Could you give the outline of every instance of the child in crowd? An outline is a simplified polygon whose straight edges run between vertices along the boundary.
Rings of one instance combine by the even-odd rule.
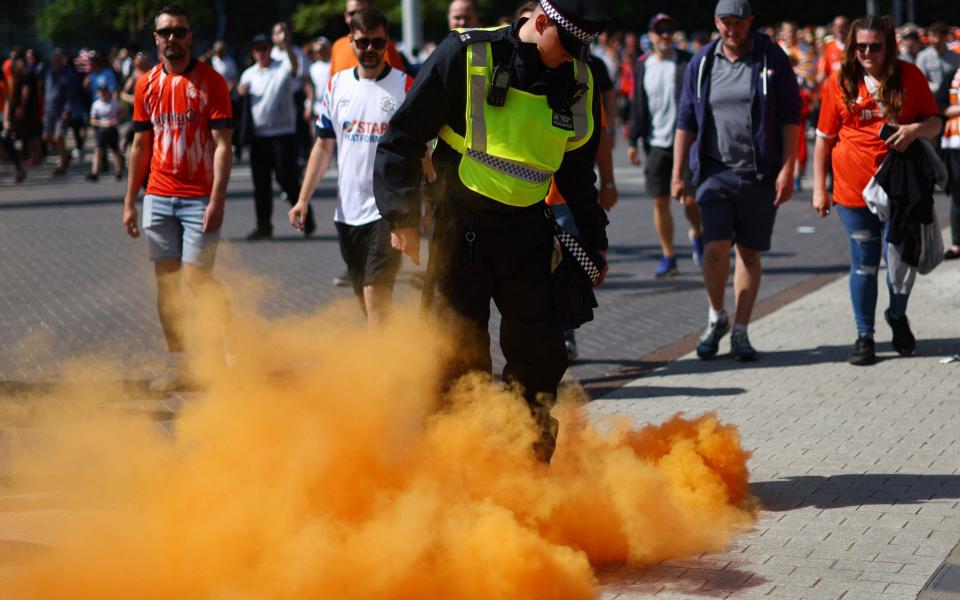
[[[119,136],[118,132],[119,116],[119,105],[108,87],[102,84],[97,91],[98,95],[91,107],[90,120],[90,125],[96,128],[96,149],[91,171],[86,178],[90,181],[97,181],[102,163],[109,148],[113,153],[117,180],[122,179],[124,168],[124,161],[119,149]]]

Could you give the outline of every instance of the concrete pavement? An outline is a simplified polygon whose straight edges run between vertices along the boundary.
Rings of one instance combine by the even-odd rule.
[[[752,490],[764,506],[757,523],[723,552],[641,569],[622,568],[603,574],[605,600],[636,600],[642,598],[802,598],[808,600],[869,600],[915,598],[960,539],[960,362],[941,364],[940,359],[960,352],[960,322],[956,300],[960,296],[960,262],[949,262],[917,281],[908,311],[918,340],[917,356],[903,359],[890,349],[890,329],[881,321],[887,295],[881,287],[877,331],[879,363],[871,367],[853,367],[845,361],[856,335],[845,278],[839,279],[751,324],[750,339],[761,354],[759,362],[741,365],[724,356],[730,339],[724,339],[718,359],[704,363],[691,352],[592,402],[591,413],[628,415],[640,423],[661,421],[682,410],[693,415],[714,410],[722,420],[736,424],[753,455],[750,462]],[[951,570],[925,598],[960,598],[945,592],[956,573]]]

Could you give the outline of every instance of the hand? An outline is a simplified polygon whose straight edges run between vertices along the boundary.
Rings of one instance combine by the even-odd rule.
[[[822,218],[830,213],[831,202],[829,196],[825,190],[814,190],[812,201],[812,205],[821,217]]]
[[[627,153],[629,161],[632,165],[637,166],[641,165],[641,160],[637,148],[634,146],[629,146],[627,149]]]
[[[138,212],[135,205],[131,204],[128,208],[125,202],[125,207],[123,213],[122,222],[126,232],[130,237],[135,239],[140,236],[140,231],[138,223]]]
[[[686,186],[682,177],[673,176],[671,182],[671,197],[672,197],[679,201],[683,201],[686,194]]]
[[[918,136],[920,124],[913,124],[909,125],[903,125],[896,127],[896,131],[886,140],[887,145],[899,152],[904,152]]]
[[[391,247],[397,251],[407,255],[415,265],[420,265],[420,238],[418,229],[413,227],[393,229],[391,232]]]
[[[202,227],[202,233],[210,233],[218,231],[222,225],[224,217],[224,201],[215,201],[212,198],[204,212]]]
[[[245,96],[249,93],[250,85],[247,83],[241,83],[236,88],[239,95]]]
[[[313,118],[312,107],[305,107],[303,114],[303,118],[308,124],[313,123],[314,119]]]
[[[309,203],[307,202],[298,201],[288,212],[288,216],[291,226],[299,231],[303,231],[305,222],[309,208]]]
[[[604,210],[610,211],[614,205],[618,202],[618,191],[615,186],[609,187],[601,186],[598,198],[599,203]]]
[[[593,287],[599,287],[605,281],[605,277],[609,269],[609,265],[607,259],[607,252],[599,249],[598,254],[603,258],[604,264],[597,282],[595,283]]]
[[[779,206],[789,200],[793,193],[794,187],[793,164],[787,164],[779,173],[775,183],[775,194],[774,205]]]

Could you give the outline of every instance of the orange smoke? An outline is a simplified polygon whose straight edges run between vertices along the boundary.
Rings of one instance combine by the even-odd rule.
[[[435,406],[437,361],[448,345],[404,309],[382,331],[364,331],[338,306],[305,318],[267,322],[246,314],[234,346],[241,363],[229,372],[212,357],[201,361],[209,386],[181,412],[171,440],[146,416],[129,410],[130,389],[66,385],[29,403],[29,415],[6,413],[24,437],[23,448],[8,461],[9,494],[40,496],[59,516],[32,528],[50,547],[0,579],[0,598],[92,598],[555,599],[589,599],[597,593],[592,565],[609,562],[641,564],[723,548],[750,520],[746,454],[735,429],[708,414],[692,420],[677,416],[662,425],[634,429],[629,421],[600,422],[588,417],[572,391],[555,411],[562,424],[558,449],[549,468],[535,461],[530,447],[537,437],[527,409],[516,392],[472,375],[458,382],[441,411]]]

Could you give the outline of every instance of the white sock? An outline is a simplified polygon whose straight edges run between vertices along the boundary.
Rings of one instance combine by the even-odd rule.
[[[708,310],[708,317],[709,323],[714,323],[727,317],[727,312],[723,309],[717,310],[710,306]]]
[[[732,329],[735,333],[736,332],[740,331],[746,333],[747,329],[747,325],[738,324],[734,324]]]

